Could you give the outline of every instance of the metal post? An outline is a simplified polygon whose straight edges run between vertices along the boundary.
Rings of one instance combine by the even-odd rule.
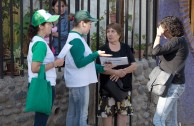
[[[9,7],[10,19],[10,45],[11,57],[10,61],[11,59],[11,75],[13,78],[14,72],[14,60],[13,47],[14,49],[13,40],[13,0],[10,0],[10,5],[9,3],[10,9]]]
[[[98,107],[98,83],[96,83],[96,107],[95,111],[96,119],[96,126],[98,126],[98,119],[97,115]],[[100,36],[99,31],[99,22],[98,20],[96,27],[97,27],[96,34],[97,35],[96,38],[96,43],[97,41],[96,46],[96,50],[100,49],[99,48],[99,34]],[[99,10],[100,12],[100,2],[101,1],[97,0],[97,19],[99,19],[100,15]]]
[[[0,49],[0,64],[1,68],[0,66],[1,75],[1,79],[3,79],[3,73],[4,75],[3,71],[4,73],[3,68],[3,50],[4,52],[3,43],[3,18],[2,11],[3,13],[2,5],[2,1],[0,1],[0,13],[1,11],[0,16],[0,29],[1,27],[0,32],[0,46],[1,44]]]
[[[140,61],[142,57],[141,56],[141,17],[142,13],[141,15],[142,11],[141,13],[142,9],[142,7],[141,0],[139,0],[139,59]]]
[[[58,48],[59,46],[58,50],[58,54],[61,50],[61,16],[59,17],[58,26]],[[58,0],[58,10],[59,10],[58,14],[61,15],[61,0]],[[61,72],[61,67],[60,68],[59,66],[58,71]]]
[[[149,17],[149,9],[148,11],[149,5],[149,0],[146,0],[146,48],[145,57],[147,60],[148,56],[148,43],[149,37],[148,39],[149,35],[148,33],[149,33],[148,27],[149,23],[148,25]]]
[[[30,0],[30,23],[31,25],[32,18],[31,18],[33,14],[33,0]]]
[[[40,0],[39,0],[40,8],[41,10],[42,8],[42,2],[44,1]]]
[[[132,20],[131,33],[131,47],[133,54],[134,52],[134,40],[133,42],[134,36],[134,30],[135,16],[135,0],[133,0],[133,7],[132,16]]]
[[[90,30],[87,36],[87,43],[90,47]],[[88,0],[87,8],[89,9],[87,9],[90,14],[90,2],[92,1]]]
[[[128,44],[128,18],[129,4],[129,0],[126,0],[125,5],[125,18],[126,16],[125,21],[125,43]]]
[[[21,41],[20,45],[21,43],[20,47],[21,45],[20,58],[21,58],[20,61],[23,66],[24,62],[24,55],[22,49],[23,51],[23,40],[24,42],[23,37],[23,0],[20,0],[20,43]],[[21,75],[24,76],[24,70],[21,70]]]
[[[75,0],[75,12],[78,11],[79,11],[80,0]]]
[[[152,39],[153,43],[156,35],[157,19],[157,9],[158,3],[157,5],[157,0],[153,0],[153,34]]]
[[[70,13],[70,0],[68,0],[68,16]],[[70,21],[68,21],[68,31],[70,31]]]
[[[81,10],[85,9],[84,8],[84,0],[81,0]]]
[[[53,41],[52,40],[53,38],[51,33],[49,36],[49,47],[52,48],[53,42],[52,44]],[[49,0],[49,4],[48,2],[49,6],[49,11],[51,14],[52,10],[52,0]]]
[[[109,0],[107,0],[106,13],[107,20],[106,21],[106,27],[109,23]]]
[[[60,52],[61,48],[61,16],[59,17],[58,28],[58,47],[59,47],[58,51]],[[58,14],[61,15],[61,0],[58,0],[58,10],[59,10]]]
[[[107,0],[107,2],[106,6],[107,4],[106,9],[106,18],[107,16],[106,23],[106,27],[109,23],[109,0]],[[105,34],[106,38],[106,43],[108,43],[107,38],[107,36]]]
[[[119,18],[121,17],[120,12],[121,11],[120,4],[120,0],[116,0],[116,22],[119,23]]]
[[[97,40],[96,46],[96,50],[100,49],[99,48],[99,38],[100,34],[99,31],[100,33],[99,28],[99,21],[95,23],[98,25],[96,25],[97,29],[96,33],[97,37],[96,40],[97,38],[96,42]],[[97,0],[97,10],[100,10],[100,2],[101,1]],[[97,19],[101,18],[100,17],[100,13],[101,12],[97,11]]]

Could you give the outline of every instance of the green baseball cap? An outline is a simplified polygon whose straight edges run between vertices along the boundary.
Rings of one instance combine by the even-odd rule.
[[[75,22],[79,22],[85,20],[89,20],[93,22],[97,22],[98,20],[98,19],[91,17],[91,16],[88,11],[83,10],[79,10],[81,11],[76,12],[74,18],[75,18]]]
[[[33,14],[32,19],[32,25],[35,27],[45,22],[55,22],[57,19],[58,21],[59,15],[52,15],[43,9],[39,9],[41,10],[38,10]]]

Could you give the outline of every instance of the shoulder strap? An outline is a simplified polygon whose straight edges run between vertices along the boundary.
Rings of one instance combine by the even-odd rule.
[[[184,61],[172,74],[173,76],[179,72],[184,66],[186,61]],[[164,62],[169,69],[170,69],[166,63]]]

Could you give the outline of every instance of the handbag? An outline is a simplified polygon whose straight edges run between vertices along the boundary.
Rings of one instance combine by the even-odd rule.
[[[168,73],[162,70],[161,70],[159,66],[156,66],[149,75],[149,80],[147,84],[148,91],[153,93],[159,96],[164,97],[166,96],[168,89],[174,77],[174,76],[177,72],[178,71],[179,71],[182,67],[183,69],[184,63],[173,73]]]
[[[123,84],[121,80],[119,78],[117,81],[113,81],[109,79],[108,81],[104,86],[104,87],[110,94],[115,100],[120,102],[124,100],[128,95],[128,90],[123,88]]]
[[[157,95],[160,96],[165,96],[167,92],[167,90],[172,81],[173,77],[174,76],[170,73],[164,72],[166,71],[161,70],[159,66],[156,66],[149,75],[149,79],[150,79],[147,84],[148,90],[148,91],[152,92]]]
[[[45,73],[45,65],[41,65],[40,68],[38,75],[39,76],[31,79],[33,80],[31,80],[27,94],[25,110],[25,112],[37,112],[44,113],[48,115],[52,114],[51,113],[52,105],[52,88],[49,81],[46,80]]]

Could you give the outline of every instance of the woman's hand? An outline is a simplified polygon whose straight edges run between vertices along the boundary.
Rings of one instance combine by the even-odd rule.
[[[110,62],[106,62],[102,65],[104,65],[104,69],[105,71],[113,68],[117,66],[118,65],[115,65]]]
[[[165,30],[166,29],[163,29],[161,25],[157,28],[157,34],[154,42],[153,49],[158,45],[160,44],[160,37],[164,34]]]
[[[164,33],[165,29],[161,27],[163,26],[160,25],[157,29],[157,36],[162,36]]]
[[[64,63],[64,58],[59,58],[55,60],[54,63],[54,67],[62,66]]]
[[[124,69],[120,69],[116,71],[116,75],[120,77],[120,78],[124,77],[127,73]]]
[[[115,81],[117,81],[119,78],[119,76],[115,75],[111,75],[110,78],[110,80]]]
[[[123,69],[118,69],[120,70],[115,70],[114,74],[110,76],[110,79],[114,81],[117,81],[118,79],[123,77],[127,74],[125,70]]]
[[[106,54],[105,51],[104,51],[99,50],[97,51],[100,56],[112,56],[112,54]]]

